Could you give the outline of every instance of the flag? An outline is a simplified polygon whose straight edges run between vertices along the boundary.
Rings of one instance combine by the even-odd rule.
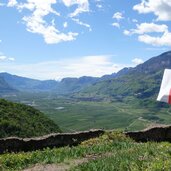
[[[159,93],[157,100],[158,101],[165,102],[171,104],[171,69],[165,69],[161,85]]]

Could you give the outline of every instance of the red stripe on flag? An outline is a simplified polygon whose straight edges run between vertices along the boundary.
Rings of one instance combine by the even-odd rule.
[[[168,103],[171,104],[171,88],[170,90],[168,99]]]

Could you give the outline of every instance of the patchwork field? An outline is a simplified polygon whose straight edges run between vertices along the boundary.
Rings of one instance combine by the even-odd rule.
[[[56,97],[51,95],[43,94],[20,94],[16,96],[5,97],[11,100],[21,102],[33,106],[38,109],[44,113],[50,118],[57,123],[64,132],[72,132],[80,130],[85,130],[93,128],[115,129],[130,130],[140,130],[150,126],[153,126],[157,124],[171,124],[171,109],[167,106],[162,108],[156,109],[152,106],[145,106],[144,103],[140,104],[137,100],[130,97],[121,101],[116,100],[108,101],[110,100],[102,101],[83,101],[69,97]]]

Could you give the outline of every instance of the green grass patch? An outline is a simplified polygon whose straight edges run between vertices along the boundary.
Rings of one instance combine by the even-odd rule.
[[[45,149],[41,151],[37,151],[24,153],[25,152],[15,154],[15,153],[10,154],[6,154],[0,155],[0,170],[21,170],[25,168],[29,167],[35,164],[40,163],[38,164],[66,163],[75,159],[82,159],[89,155],[95,155],[100,157],[94,160],[90,160],[88,163],[84,163],[78,166],[74,166],[69,169],[72,171],[100,171],[98,170],[107,171],[126,171],[124,170],[133,171],[160,171],[162,170],[167,171],[171,170],[171,143],[156,143],[152,142],[144,143],[136,143],[130,139],[125,137],[122,133],[118,132],[111,132],[105,134],[101,137],[88,140],[76,147],[69,147],[49,149],[49,148]],[[105,155],[109,153],[111,155]]]

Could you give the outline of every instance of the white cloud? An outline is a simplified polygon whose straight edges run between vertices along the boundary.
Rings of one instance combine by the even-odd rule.
[[[132,34],[131,33],[129,30],[125,30],[124,29],[123,34],[128,36]]]
[[[171,0],[141,0],[141,3],[138,4],[133,7],[133,9],[138,11],[140,13],[153,13],[157,16],[157,20],[166,21],[170,21],[171,19]]]
[[[40,0],[26,0],[26,2],[25,3],[20,1],[14,0],[8,0],[7,6],[9,7],[13,7],[17,8],[19,12],[21,12],[26,9],[31,13],[27,13],[22,19],[24,23],[26,26],[26,30],[29,32],[38,34],[42,36],[43,36],[44,40],[47,44],[54,44],[66,41],[70,41],[75,40],[78,35],[78,33],[71,31],[67,33],[65,32],[61,32],[58,28],[52,20],[52,22],[48,22],[47,16],[51,14],[51,15],[55,15],[55,17],[59,17],[62,15],[51,6],[56,5],[60,2],[57,0],[50,0],[46,1]],[[64,5],[74,11],[67,15],[72,18],[77,16],[82,13],[86,12],[90,12],[89,5],[89,0],[61,0],[61,1]],[[88,24],[84,23],[78,19],[76,19],[75,22],[80,25],[87,27],[91,32],[91,26]],[[64,28],[68,27],[68,23],[64,21],[63,26]],[[57,25],[59,24],[61,23],[57,23]]]
[[[15,74],[32,78],[43,79],[41,80],[48,79],[61,79],[65,77],[74,77],[89,76],[93,76],[98,77],[106,74],[110,74],[114,72],[116,72],[125,67],[129,67],[132,65],[124,64],[117,64],[113,62],[112,61],[110,56],[106,55],[102,55],[100,56],[89,56],[81,57],[77,59],[66,59],[55,61],[48,61],[40,63],[23,65],[14,63],[15,64],[1,64],[0,62],[0,66],[1,70]]]
[[[139,58],[136,58],[131,61],[136,65],[142,64],[144,61],[143,60]]]
[[[155,37],[148,35],[144,34],[146,35],[140,35],[138,38],[138,40],[147,44],[150,44],[154,46],[171,46],[171,34],[170,32],[166,32],[160,37]]]
[[[63,41],[68,41],[75,40],[78,33],[74,33],[70,32],[66,34],[62,33],[59,32],[55,27],[56,26],[51,25],[47,25],[47,23],[41,18],[38,17],[33,15],[34,16],[29,17],[25,17],[22,19],[26,22],[27,30],[28,31],[34,33],[36,33],[41,34],[44,38],[45,42],[48,44],[52,44],[59,43]]]
[[[9,0],[7,6],[9,7],[13,7],[17,5],[17,1],[15,0]]]
[[[0,55],[0,62],[7,61],[14,61],[16,59],[9,57],[8,57],[4,55]]]
[[[120,28],[120,24],[118,23],[112,23],[112,26],[119,28]]]
[[[136,19],[132,19],[132,22],[137,23],[139,21]]]
[[[25,22],[27,29],[27,31],[34,33],[36,33],[42,35],[44,39],[47,44],[52,44],[59,43],[65,41],[70,41],[75,40],[78,33],[69,32],[67,33],[63,33],[58,30],[55,26],[54,22],[50,23],[50,24],[46,22],[44,18],[48,15],[51,14],[53,14],[57,16],[60,16],[60,14],[53,9],[52,6],[52,5],[57,3],[57,1],[55,0],[41,1],[43,0],[27,0],[27,2],[25,3],[14,3],[17,1],[13,0],[11,0],[8,2],[14,5],[18,7],[16,8],[20,10],[26,9],[30,11],[32,15],[28,15],[23,17],[23,21]]]
[[[15,58],[9,57],[8,60],[11,61],[15,61]]]
[[[0,61],[3,61],[7,59],[7,57],[5,56],[0,56]]]
[[[167,25],[161,24],[147,23],[141,23],[140,25],[136,25],[137,27],[136,29],[126,30],[124,30],[124,34],[127,35],[139,34],[138,39],[138,40],[147,44],[150,44],[154,46],[171,46],[171,32],[169,32],[168,27]],[[162,33],[162,35],[160,36],[152,36],[148,34],[150,33]]]
[[[119,21],[119,20],[124,19],[123,14],[120,12],[116,12],[113,16],[113,18]]]
[[[91,26],[88,24],[83,22],[78,19],[74,18],[72,18],[73,21],[80,25],[88,28],[90,32],[91,30],[92,32]]]
[[[63,25],[64,28],[67,28],[68,27],[68,23],[66,22],[64,22]]]
[[[89,1],[87,0],[62,0],[64,4],[68,7],[75,5],[79,5],[78,6],[74,12],[70,14],[70,17],[74,17],[80,14],[85,12],[89,12]]]
[[[136,29],[132,29],[126,33],[130,32],[128,33],[130,34],[140,34],[149,33],[156,32],[160,33],[168,31],[168,26],[164,25],[165,24],[160,25],[152,23],[143,23],[135,25],[138,27]]]
[[[104,7],[100,4],[97,4],[96,7],[100,9]]]

